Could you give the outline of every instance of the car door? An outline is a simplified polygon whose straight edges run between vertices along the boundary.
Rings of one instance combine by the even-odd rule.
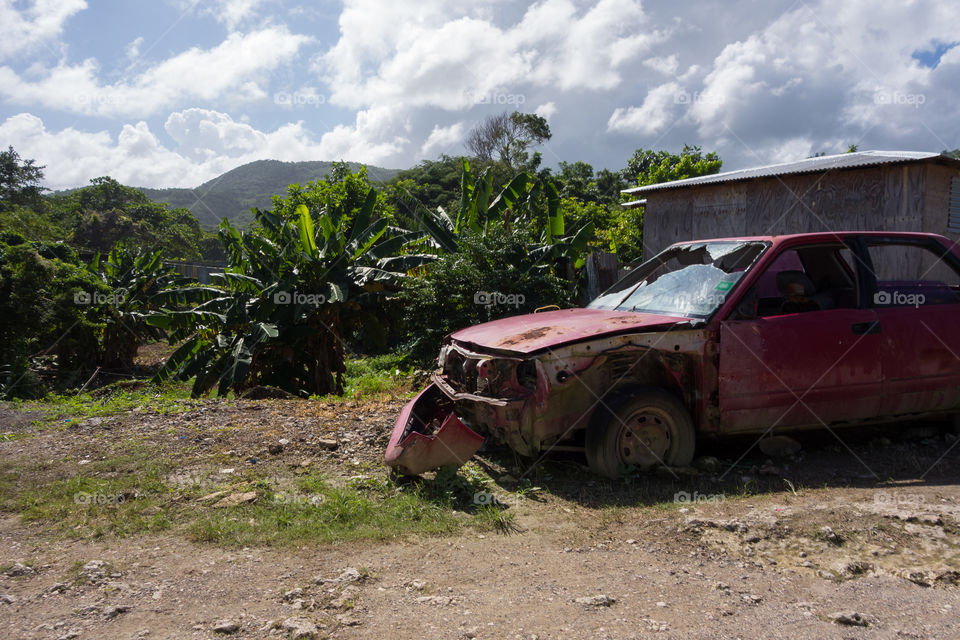
[[[884,381],[880,415],[890,417],[960,410],[960,262],[952,252],[933,238],[915,237],[873,237],[865,238],[868,249],[872,294],[870,299],[883,336],[881,351]]]
[[[875,311],[864,304],[855,251],[838,242],[786,248],[756,280],[748,293],[759,298],[755,317],[742,317],[742,313],[721,323],[720,330],[718,399],[721,433],[764,431],[771,428],[809,426],[866,419],[875,416],[880,407],[882,392],[882,364],[878,355],[883,339],[877,328]],[[801,271],[825,293],[819,309],[793,313],[781,311],[785,305],[761,296],[769,296],[770,284],[780,270]]]

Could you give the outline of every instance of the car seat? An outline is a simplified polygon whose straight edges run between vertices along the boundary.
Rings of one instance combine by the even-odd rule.
[[[776,285],[779,292],[785,299],[781,306],[781,313],[796,313],[820,310],[826,307],[818,299],[815,287],[810,279],[804,272],[797,270],[785,270],[776,274]]]

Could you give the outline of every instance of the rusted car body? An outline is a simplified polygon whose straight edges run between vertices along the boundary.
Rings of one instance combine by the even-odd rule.
[[[948,415],[960,412],[960,253],[947,237],[916,233],[843,232],[708,240],[673,245],[633,271],[585,308],[521,315],[463,329],[446,338],[430,385],[405,407],[397,421],[384,462],[409,475],[468,460],[487,438],[531,457],[550,450],[583,450],[594,471],[612,477],[628,465],[689,464],[697,436],[742,433],[766,434],[798,429]]]

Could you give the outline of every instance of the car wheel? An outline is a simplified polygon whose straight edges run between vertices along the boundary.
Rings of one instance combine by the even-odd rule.
[[[685,466],[690,464],[694,456],[695,436],[692,418],[680,400],[664,390],[651,387],[642,387],[627,395],[623,395],[607,405],[597,409],[585,434],[586,455],[591,470],[599,475],[614,478],[618,477],[626,467],[634,466],[644,469],[660,464],[671,466]]]

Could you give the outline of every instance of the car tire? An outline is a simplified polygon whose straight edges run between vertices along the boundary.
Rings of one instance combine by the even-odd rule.
[[[613,401],[598,407],[585,434],[585,452],[590,469],[596,474],[615,479],[630,467],[649,468],[658,464],[670,466],[687,466],[692,462],[695,446],[695,432],[692,418],[683,403],[671,393],[655,387],[638,387],[616,397]]]

